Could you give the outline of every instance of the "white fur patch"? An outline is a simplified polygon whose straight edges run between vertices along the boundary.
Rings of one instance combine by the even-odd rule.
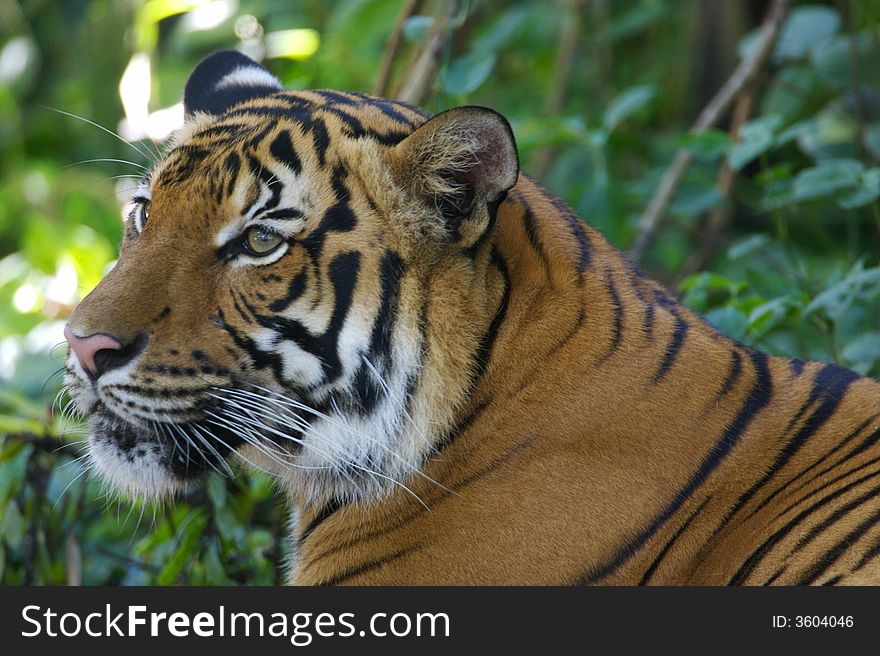
[[[230,87],[239,86],[265,86],[277,88],[280,92],[283,88],[278,79],[262,68],[257,66],[244,66],[236,69],[229,73],[219,80],[215,86],[215,90],[219,90]]]

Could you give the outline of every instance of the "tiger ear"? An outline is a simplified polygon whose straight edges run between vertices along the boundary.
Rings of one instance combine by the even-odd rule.
[[[506,119],[492,109],[476,106],[465,106],[443,112],[433,117],[400,142],[395,148],[395,167],[397,176],[428,212],[429,220],[435,223],[449,240],[467,248],[473,246],[494,223],[497,207],[517,180],[519,169],[518,157],[513,133]]]
[[[283,90],[281,83],[264,68],[243,54],[233,50],[224,50],[211,55],[201,61],[189,76],[184,93],[184,108],[186,120],[190,120],[196,113],[221,114],[234,105],[250,99],[266,96]]]

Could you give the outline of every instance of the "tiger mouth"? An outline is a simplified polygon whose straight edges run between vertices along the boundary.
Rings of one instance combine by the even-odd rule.
[[[206,426],[205,420],[196,420],[179,423],[152,421],[146,426],[136,424],[119,416],[98,401],[92,409],[89,418],[90,438],[93,444],[100,444],[113,450],[116,459],[134,468],[148,461],[158,462],[173,478],[182,483],[198,479],[211,470],[222,471],[228,468],[227,460],[245,442],[233,429],[216,425]]]

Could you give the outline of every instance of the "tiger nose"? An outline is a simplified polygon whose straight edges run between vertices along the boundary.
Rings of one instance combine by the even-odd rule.
[[[122,363],[119,357],[124,348],[123,344],[115,338],[105,334],[99,333],[84,337],[77,336],[67,324],[63,331],[66,339],[82,367],[91,375],[98,377],[110,369],[119,366],[132,357],[123,358]]]

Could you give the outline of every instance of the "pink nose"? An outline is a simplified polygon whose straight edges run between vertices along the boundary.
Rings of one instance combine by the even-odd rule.
[[[124,346],[116,339],[106,334],[96,334],[85,337],[79,337],[74,334],[70,327],[66,325],[64,329],[64,335],[82,367],[96,376],[100,373],[95,361],[95,355],[98,351],[106,349],[117,350]]]

